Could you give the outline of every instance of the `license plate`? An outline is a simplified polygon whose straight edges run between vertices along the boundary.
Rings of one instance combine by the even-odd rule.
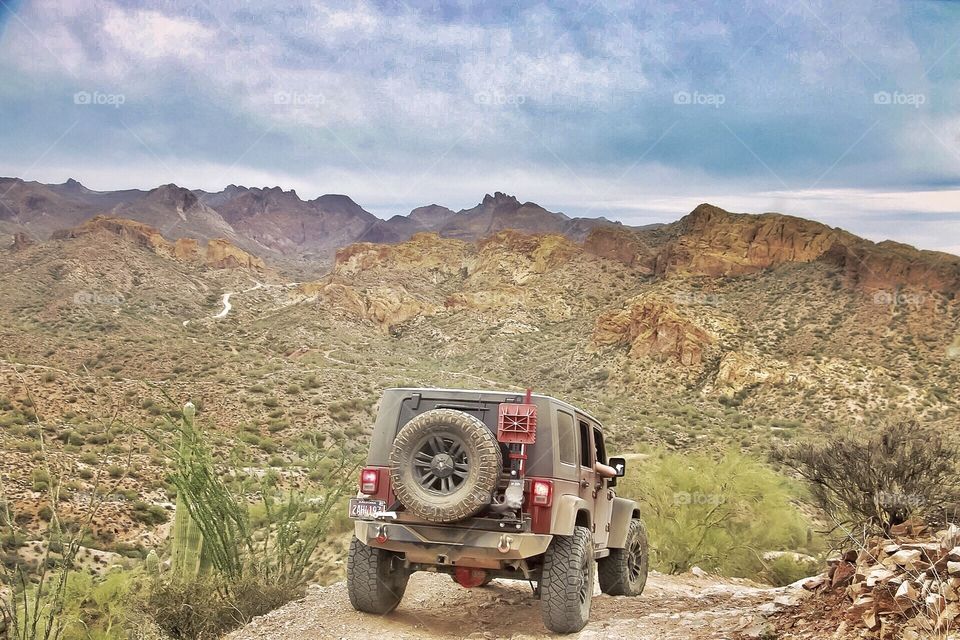
[[[349,518],[368,519],[372,519],[374,515],[385,510],[387,504],[382,500],[372,500],[352,498],[349,500],[348,513]]]

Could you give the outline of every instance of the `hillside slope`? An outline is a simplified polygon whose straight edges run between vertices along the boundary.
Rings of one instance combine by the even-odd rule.
[[[360,243],[340,248],[330,274],[304,281],[230,244],[172,241],[142,225],[103,218],[47,241],[24,242],[0,253],[0,284],[6,299],[0,310],[0,420],[5,482],[14,499],[38,512],[44,497],[31,489],[36,414],[49,425],[48,449],[66,466],[90,459],[118,463],[133,450],[139,474],[124,481],[130,494],[157,504],[168,502],[163,480],[170,469],[141,429],[165,430],[164,414],[192,398],[219,451],[247,469],[271,469],[290,485],[309,486],[310,451],[335,444],[362,453],[382,389],[391,386],[535,388],[581,405],[602,420],[611,432],[610,452],[636,452],[658,446],[676,449],[737,448],[763,456],[771,447],[791,439],[850,429],[869,430],[885,419],[908,413],[951,433],[960,419],[957,290],[958,258],[886,243],[876,244],[799,219],[701,210],[682,222],[649,231],[598,228],[581,244],[559,234],[526,234],[505,229],[477,242],[422,233],[400,244]],[[98,531],[106,547],[163,534],[155,526],[134,520],[136,499],[118,497]],[[710,242],[709,260],[689,248]]]

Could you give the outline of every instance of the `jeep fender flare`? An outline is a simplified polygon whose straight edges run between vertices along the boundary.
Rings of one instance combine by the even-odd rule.
[[[553,535],[563,535],[568,536],[573,535],[576,526],[582,526],[592,529],[591,506],[583,499],[575,495],[566,494],[561,496],[555,503],[554,510],[554,518],[552,530]]]
[[[607,546],[610,548],[624,548],[631,520],[635,518],[640,519],[640,511],[635,501],[619,497],[615,497],[613,501],[609,535]]]

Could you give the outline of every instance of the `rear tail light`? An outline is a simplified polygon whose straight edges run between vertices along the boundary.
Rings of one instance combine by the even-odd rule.
[[[549,480],[536,479],[531,482],[531,501],[534,506],[550,507],[552,503],[553,483]]]
[[[360,492],[367,495],[372,495],[377,494],[379,482],[379,472],[377,469],[365,468],[361,471],[360,482]]]

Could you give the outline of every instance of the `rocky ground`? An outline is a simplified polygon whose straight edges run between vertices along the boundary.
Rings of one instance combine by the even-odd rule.
[[[496,580],[487,587],[469,590],[454,584],[447,575],[419,573],[412,575],[405,597],[398,610],[386,616],[373,616],[352,610],[344,582],[310,589],[306,597],[258,619],[228,637],[232,640],[279,640],[291,638],[313,638],[366,639],[379,636],[400,639],[505,638],[530,640],[551,637],[542,624],[539,605],[526,582]],[[699,640],[723,638],[733,639],[775,637],[773,628],[764,618],[774,612],[797,607],[808,594],[798,587],[767,588],[743,580],[725,580],[703,575],[670,576],[652,572],[644,593],[638,598],[601,596],[596,587],[590,622],[582,632],[566,637],[588,639],[633,637],[639,640]],[[786,634],[781,638],[804,637]]]

